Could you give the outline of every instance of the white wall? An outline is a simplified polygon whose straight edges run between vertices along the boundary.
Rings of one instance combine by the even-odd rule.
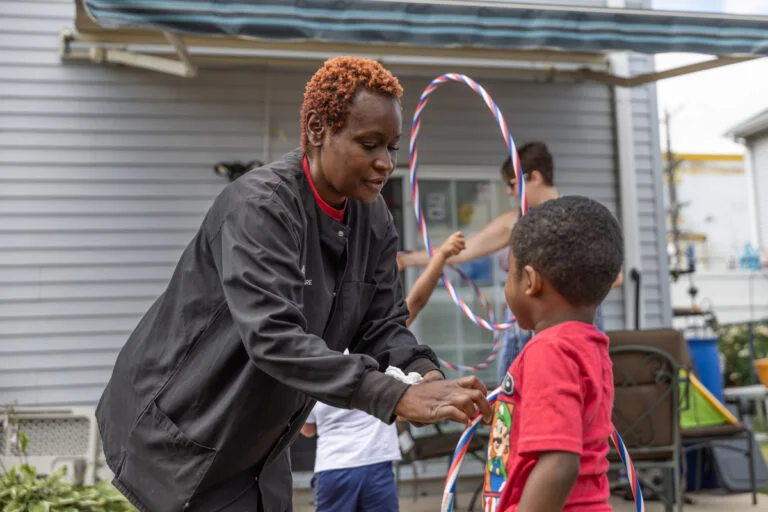
[[[693,275],[693,284],[698,290],[696,303],[705,309],[712,309],[720,323],[739,323],[768,318],[768,272],[731,271],[729,272],[700,272]],[[691,299],[688,293],[691,283],[687,276],[682,276],[677,282],[672,284],[671,289],[672,306],[676,308],[684,308],[692,306]]]
[[[748,164],[750,167],[750,173],[752,181],[751,185],[755,203],[754,207],[755,221],[757,229],[755,231],[758,238],[757,243],[760,246],[768,249],[768,204],[766,204],[766,198],[768,198],[768,131],[760,134],[751,139],[747,142]]]
[[[697,250],[698,269],[704,271],[727,271],[730,260],[735,260],[738,264],[738,259],[745,245],[752,237],[752,217],[747,199],[749,188],[747,177],[743,170],[743,161],[686,161],[678,167],[676,189],[678,201],[684,205],[680,213],[679,227],[682,233],[693,233],[705,235],[707,239],[702,245],[702,250]],[[668,206],[668,183],[664,187],[665,206]],[[683,252],[687,243],[683,240],[680,247]]]

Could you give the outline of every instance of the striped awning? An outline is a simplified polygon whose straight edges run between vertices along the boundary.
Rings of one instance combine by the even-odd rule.
[[[446,71],[480,68],[484,71],[549,79],[557,76],[627,87],[768,56],[768,17],[706,14],[608,8],[563,7],[494,1],[444,0],[401,1],[391,0],[75,0],[76,7],[75,32],[61,32],[61,58],[133,66],[184,76],[193,76],[198,66],[213,63],[284,62],[288,60],[313,62],[340,54],[353,54],[378,59],[387,65]],[[672,52],[691,52],[713,55],[713,59],[668,70],[629,76],[609,66],[609,54],[622,51],[649,54]]]
[[[768,56],[768,18],[600,8],[580,8],[482,2],[438,2],[354,0],[297,0],[293,1],[235,0],[226,2],[213,0],[85,0],[86,11],[98,24],[109,28],[138,27],[184,34],[211,36],[228,36],[275,41],[320,41],[342,43],[393,44],[427,47],[465,46],[478,48],[529,49],[556,49],[570,51],[630,51],[649,54],[668,52],[690,52],[721,56],[746,55]]]

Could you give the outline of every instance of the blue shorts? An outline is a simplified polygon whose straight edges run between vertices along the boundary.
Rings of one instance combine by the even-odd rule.
[[[336,470],[321,471],[317,475],[317,512],[399,512],[399,505],[397,491],[392,462],[384,462],[365,466]]]

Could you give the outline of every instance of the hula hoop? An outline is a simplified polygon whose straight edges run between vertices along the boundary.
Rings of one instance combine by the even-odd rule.
[[[475,365],[462,365],[450,362],[443,359],[439,358],[440,363],[446,367],[454,371],[458,371],[473,372],[481,370],[491,365],[498,355],[501,345],[501,331],[493,331],[493,343],[491,351],[488,357],[480,363]],[[480,302],[488,317],[491,323],[495,321],[495,316],[491,305],[477,285],[472,280],[468,275],[458,268],[448,264],[449,268],[457,273],[465,283],[469,285],[474,291],[477,298]],[[446,280],[446,274],[443,272],[443,279]]]
[[[477,413],[468,427],[463,431],[453,455],[451,461],[446,479],[441,505],[441,512],[452,512],[455,499],[456,485],[460,469],[467,451],[470,441],[482,419],[481,414]],[[624,465],[630,485],[631,491],[635,500],[636,512],[646,512],[645,506],[639,479],[636,473],[634,465],[628,452],[615,426],[610,438],[617,450]],[[502,389],[498,387],[486,396],[488,401],[492,406],[496,401]]]
[[[493,331],[493,344],[492,349],[488,357],[480,363],[475,365],[463,365],[457,364],[438,358],[442,365],[454,371],[461,371],[472,372],[481,370],[489,366],[497,358],[501,344],[501,336],[499,331]],[[492,307],[490,303],[479,288],[466,273],[459,268],[449,264],[446,266],[458,274],[461,279],[472,288],[476,296],[491,322],[495,322],[495,315]],[[448,278],[444,271],[443,276],[444,281]],[[412,251],[405,250],[400,252],[406,254]]]
[[[432,246],[421,206],[417,176],[418,160],[418,137],[423,113],[431,94],[441,85],[450,81],[461,82],[468,86],[482,98],[496,119],[506,143],[514,169],[523,215],[528,211],[528,204],[525,192],[525,185],[521,175],[521,167],[515,144],[504,118],[499,108],[485,89],[472,79],[464,75],[455,73],[449,73],[440,76],[432,81],[423,92],[415,110],[410,139],[409,150],[409,163],[411,192],[413,199],[414,209],[422,239],[430,257],[435,253]],[[509,322],[497,324],[491,319],[487,320],[475,314],[469,306],[460,298],[450,281],[444,276],[444,284],[452,300],[467,317],[475,324],[492,331],[503,331],[509,329],[515,322]]]

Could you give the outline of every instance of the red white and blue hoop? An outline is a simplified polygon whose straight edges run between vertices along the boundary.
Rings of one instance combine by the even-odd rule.
[[[441,85],[450,81],[461,82],[468,86],[480,96],[493,114],[500,128],[509,152],[513,165],[519,193],[521,200],[521,207],[523,214],[527,212],[528,206],[519,158],[516,149],[515,144],[505,120],[498,106],[484,88],[472,79],[464,75],[455,73],[448,73],[437,78],[430,83],[422,94],[416,108],[412,125],[409,148],[409,163],[411,192],[413,199],[414,209],[424,245],[431,258],[435,252],[432,246],[421,206],[417,176],[418,160],[418,137],[424,110],[431,94]],[[472,322],[488,330],[495,331],[503,331],[509,329],[514,322],[509,322],[498,324],[491,319],[487,320],[475,314],[469,306],[462,300],[449,280],[444,276],[443,281],[451,299]]]
[[[485,360],[478,364],[472,365],[463,365],[450,362],[440,358],[439,360],[442,365],[454,371],[473,372],[481,370],[491,365],[498,355],[501,344],[501,331],[493,331],[493,343],[491,351],[489,355]],[[459,268],[452,265],[447,265],[447,267],[456,272],[459,276],[468,286],[472,288],[478,300],[488,316],[491,323],[495,322],[495,315],[492,306],[480,289],[465,272]],[[443,280],[449,279],[445,273],[443,273]],[[402,251],[402,253],[408,253],[412,251]],[[506,305],[502,310],[506,312]]]
[[[441,512],[453,512],[458,475],[472,437],[482,420],[482,414],[478,413],[473,417],[469,426],[465,428],[460,438],[451,460],[445,484],[441,505]],[[619,454],[625,468],[636,507],[636,512],[646,512],[639,479],[628,451],[615,427],[611,435],[611,439]],[[498,387],[486,396],[488,401],[493,407],[502,388]]]

